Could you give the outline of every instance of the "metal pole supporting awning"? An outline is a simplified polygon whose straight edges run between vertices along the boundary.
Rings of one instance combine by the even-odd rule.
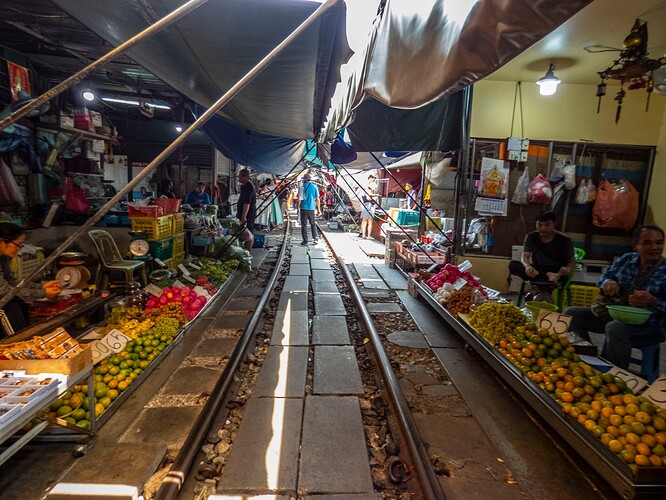
[[[90,228],[112,207],[119,202],[156,168],[160,164],[168,158],[172,153],[248,84],[262,71],[293,41],[327,11],[342,0],[328,0],[322,4],[288,36],[234,85],[203,114],[185,130],[160,154],[103,206],[58,247],[51,254],[33,273],[22,279],[20,283],[0,299],[0,308],[4,307],[12,299],[17,296],[19,289],[29,282],[40,276],[43,270],[49,265],[56,260],[58,256],[77,240],[84,232]],[[201,3],[206,0],[197,0]]]

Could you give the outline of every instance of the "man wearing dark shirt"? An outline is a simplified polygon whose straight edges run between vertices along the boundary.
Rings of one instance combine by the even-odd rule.
[[[552,212],[545,212],[536,217],[536,231],[530,233],[526,236],[521,261],[512,261],[509,265],[510,273],[532,283],[550,283],[557,284],[567,279],[569,274],[575,266],[572,241],[568,236],[555,230],[556,215]]]
[[[253,242],[254,221],[256,216],[256,196],[254,188],[250,180],[250,175],[248,169],[242,169],[239,173],[239,181],[241,184],[240,195],[237,206],[237,217],[240,221],[241,225],[245,225],[250,234],[249,238],[243,240],[248,251],[252,250]]]

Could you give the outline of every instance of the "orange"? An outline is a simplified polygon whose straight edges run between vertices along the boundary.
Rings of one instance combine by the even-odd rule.
[[[660,444],[656,444],[652,449],[652,453],[660,457],[666,457],[666,448],[662,445]]]
[[[625,435],[628,442],[629,443],[635,445],[641,442],[640,437],[636,434],[632,432],[629,433]]]
[[[628,425],[632,425],[635,421],[635,417],[632,415],[625,415],[623,419],[624,423]]]
[[[610,425],[618,427],[624,423],[622,417],[616,414],[612,413],[609,417],[608,416]]]
[[[634,459],[636,465],[641,466],[648,466],[650,465],[650,461],[648,457],[644,455],[640,454],[637,454]]]
[[[655,414],[657,410],[656,406],[642,397],[639,397],[640,404],[639,407],[641,411],[647,413],[651,416]]]
[[[633,433],[638,434],[636,435],[641,436],[646,433],[646,429],[644,425],[642,423],[638,422],[633,422],[630,426]]]
[[[590,409],[586,414],[590,420],[592,420],[596,422],[599,418],[599,412],[593,409]]]
[[[577,420],[581,425],[585,425],[588,420],[587,415],[583,413],[582,413],[577,417]],[[594,421],[590,421],[593,422],[594,425]]]
[[[636,449],[639,454],[644,456],[647,457],[651,454],[651,450],[649,446],[642,442],[640,442],[636,444]]]
[[[631,405],[629,404],[637,405],[638,401],[637,397],[631,394],[624,394],[623,397],[623,401],[625,405]]]
[[[614,440],[612,435],[608,433],[604,433],[601,437],[601,442],[606,446],[608,446],[609,442],[613,440]]]
[[[620,434],[620,433],[619,429],[615,426],[613,426],[611,425],[606,428],[607,433],[611,434],[614,438],[617,438]]]
[[[566,392],[566,391],[562,393],[561,398],[564,403],[572,403],[574,400],[574,398],[571,392]]]
[[[666,420],[660,416],[656,416],[652,418],[652,424],[657,431],[659,431],[666,430]]]
[[[100,403],[96,403],[95,406],[95,414],[98,416],[102,414],[105,410],[105,407]]]
[[[658,432],[655,436],[656,442],[659,444],[666,446],[666,434],[663,432]]]
[[[602,406],[601,412],[600,412],[603,417],[611,419],[609,418],[614,415],[614,411],[612,407],[606,407]]]
[[[626,412],[629,415],[635,415],[638,411],[638,406],[635,404],[628,404],[625,406]]]
[[[608,400],[614,404],[616,406],[622,406],[624,405],[622,396],[620,395],[612,395],[608,397]]]
[[[644,443],[651,448],[655,447],[656,443],[656,440],[654,436],[650,434],[645,434],[641,436],[641,442]]]
[[[614,410],[616,414],[622,416],[622,417],[626,415],[626,408],[623,406],[615,406]]]
[[[663,466],[663,462],[662,457],[658,456],[655,454],[649,456],[650,465],[654,467],[659,467]]]
[[[635,460],[635,454],[632,452],[628,450],[625,449],[620,452],[620,458],[626,462],[627,463],[633,463]]]
[[[594,400],[591,404],[591,408],[597,412],[601,412],[601,411],[603,408],[601,402],[597,400]]]
[[[588,419],[584,421],[584,424],[583,424],[586,430],[591,431],[596,427],[596,423],[594,420]],[[583,417],[583,415],[580,416]]]
[[[624,448],[624,446],[620,441],[616,440],[612,440],[607,443],[608,448],[614,453],[620,453]]]

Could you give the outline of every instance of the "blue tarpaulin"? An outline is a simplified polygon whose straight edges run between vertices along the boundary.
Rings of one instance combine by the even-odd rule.
[[[256,132],[241,128],[218,116],[214,116],[202,127],[218,150],[231,159],[244,166],[250,167],[264,173],[269,173],[279,175],[287,174],[294,165],[303,157],[306,141],[281,138]],[[196,118],[206,110],[194,104],[191,109]]]

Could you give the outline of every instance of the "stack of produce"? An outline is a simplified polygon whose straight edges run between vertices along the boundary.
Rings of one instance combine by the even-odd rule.
[[[452,291],[446,301],[446,307],[453,315],[457,316],[464,313],[469,313],[474,302],[475,298],[476,289],[468,287],[464,287],[461,289]]]
[[[149,299],[145,310],[148,311],[159,309],[161,315],[169,315],[174,312],[177,317],[179,310],[184,314],[185,318],[190,319],[194,318],[201,310],[207,302],[206,296],[198,295],[193,289],[187,286],[180,287],[174,286],[170,288],[166,287],[162,289],[162,295],[158,298],[153,296]],[[173,307],[168,308],[164,306],[172,306],[176,303],[181,308]]]
[[[224,262],[212,258],[200,257],[193,262],[202,269],[198,270],[191,270],[191,276],[196,279],[204,277],[214,286],[219,287],[233,272],[239,265],[240,261],[234,258],[227,260]]]
[[[119,328],[119,332],[120,331],[129,337],[135,339],[142,333],[154,326],[155,322],[151,319],[147,318],[142,321],[135,319],[129,321]]]
[[[518,327],[524,327],[529,321],[522,311],[512,304],[504,304],[489,301],[484,303],[477,307],[470,321],[471,326],[485,339],[493,346],[510,334]]]
[[[117,397],[130,386],[173,340],[180,330],[180,324],[177,319],[165,317],[158,317],[153,327],[138,335],[136,339],[130,340],[122,351],[101,361],[94,369],[94,392],[96,400],[95,411],[97,416],[102,415]],[[90,412],[89,389],[87,385],[78,385],[66,393],[49,408],[50,417],[59,417],[72,424],[85,428],[90,428]]]
[[[457,266],[450,264],[446,264],[439,272],[426,281],[426,283],[433,292],[436,292],[446,283],[454,284],[460,278],[464,279],[467,283],[466,285],[475,288],[481,288],[481,285],[475,277],[468,271],[461,272]]]

